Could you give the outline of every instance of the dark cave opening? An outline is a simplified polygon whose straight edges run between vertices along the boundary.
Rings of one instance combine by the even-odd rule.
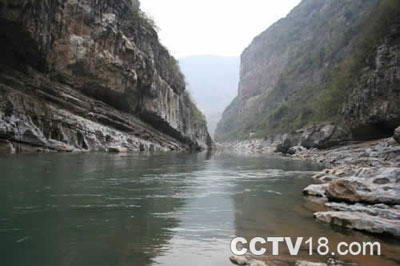
[[[359,140],[370,140],[374,139],[387,138],[393,136],[394,132],[394,131],[400,122],[400,121],[379,121],[373,123],[355,128],[352,130],[353,138]]]
[[[28,32],[24,31],[21,26],[14,22],[8,21],[9,20],[0,19],[0,49],[1,53],[0,60],[0,65],[4,65],[21,71],[26,71],[28,66],[42,72],[46,72],[46,65],[45,60],[35,42],[31,37]]]

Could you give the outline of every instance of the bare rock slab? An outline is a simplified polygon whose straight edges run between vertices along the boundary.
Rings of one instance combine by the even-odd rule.
[[[314,185],[310,185],[303,190],[303,194],[309,196],[322,197],[326,197],[326,191],[329,185],[330,184],[312,184]]]
[[[400,168],[364,168],[354,175],[354,176],[343,178],[330,182],[326,192],[329,199],[333,201],[343,201],[352,203],[363,202],[361,203],[375,204],[382,203],[390,205],[396,205],[400,204]]]
[[[296,261],[296,262],[295,266],[327,266],[327,264],[325,263],[312,262],[306,261]]]
[[[340,226],[351,229],[354,229],[367,232],[381,234],[388,234],[396,237],[400,237],[400,220],[387,219],[366,214],[361,212],[339,211],[330,211],[326,212],[318,212],[314,214],[315,218],[320,221],[328,223],[334,225]]]

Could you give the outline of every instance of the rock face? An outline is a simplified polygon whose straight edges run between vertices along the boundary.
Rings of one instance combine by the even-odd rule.
[[[400,52],[400,2],[392,0],[361,0],[347,1],[303,0],[286,18],[282,19],[255,38],[251,44],[242,54],[239,90],[238,96],[225,111],[216,131],[215,137],[218,142],[239,140],[254,137],[269,138],[288,133],[293,145],[303,142],[303,146],[316,147],[326,147],[345,140],[361,140],[392,136],[394,129],[400,125]],[[303,133],[295,132],[302,128]],[[289,149],[285,143],[283,149]],[[309,138],[301,137],[308,134]]]
[[[31,146],[54,150],[91,150],[106,149],[117,146],[136,151],[153,150],[177,150],[204,149],[212,145],[212,141],[208,134],[205,119],[193,103],[185,90],[185,82],[176,61],[160,43],[151,21],[139,8],[139,2],[135,0],[112,1],[74,0],[61,1],[55,0],[36,1],[30,0],[0,0],[0,46],[3,54],[0,59],[0,138],[8,140],[20,150]]]
[[[309,149],[314,148],[325,148],[339,144],[343,140],[349,137],[349,132],[342,128],[338,126],[331,124],[323,124],[297,130],[291,133],[281,135],[282,141],[277,145],[276,150],[277,152],[293,154],[301,147]]]

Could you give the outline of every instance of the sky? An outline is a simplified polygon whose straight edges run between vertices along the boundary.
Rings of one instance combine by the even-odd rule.
[[[167,47],[174,56],[179,57],[194,55],[220,55],[231,56],[240,55],[243,50],[251,43],[252,39],[282,17],[286,16],[301,0],[141,0],[141,7],[158,25],[161,42]]]

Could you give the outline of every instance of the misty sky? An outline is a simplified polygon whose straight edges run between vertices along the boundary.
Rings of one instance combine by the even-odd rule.
[[[300,2],[300,0],[190,0],[141,0],[141,6],[143,10],[153,18],[160,29],[159,33],[162,42],[175,56],[200,55],[204,54],[221,55],[238,55],[247,47],[254,37],[264,30],[274,22],[288,14],[288,12]]]

